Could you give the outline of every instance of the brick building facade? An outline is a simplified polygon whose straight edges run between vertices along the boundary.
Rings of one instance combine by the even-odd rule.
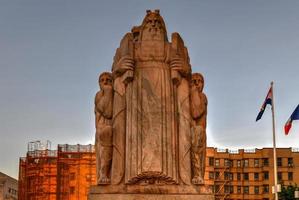
[[[207,150],[205,181],[211,188],[212,186],[216,199],[231,199],[235,200],[244,199],[267,200],[273,198],[272,187],[274,184],[273,149],[269,148],[246,150],[242,149],[234,151],[223,149],[225,150],[209,147],[208,146]],[[278,182],[285,185],[299,183],[299,149],[285,148],[277,148],[277,155],[278,177]]]

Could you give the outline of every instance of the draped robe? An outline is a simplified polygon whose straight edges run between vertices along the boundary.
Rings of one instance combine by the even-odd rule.
[[[127,183],[134,183],[140,180],[153,178],[163,180],[168,180],[172,182],[177,182],[176,147],[177,140],[174,128],[175,124],[173,87],[170,75],[169,62],[166,57],[169,55],[169,47],[166,42],[160,41],[143,41],[135,46],[135,56],[136,62],[134,72],[134,80],[127,86],[126,95],[127,100],[126,135],[126,174],[125,178]]]
[[[146,182],[152,180],[169,184],[178,184],[182,182],[189,185],[191,180],[190,142],[190,116],[188,93],[189,95],[188,80],[182,79],[180,86],[175,86],[172,81],[170,65],[171,55],[173,54],[171,44],[166,41],[143,41],[134,43],[134,50],[133,55],[135,62],[133,80],[126,84],[124,96],[126,103],[116,103],[117,99],[117,95],[115,95],[114,104],[114,145],[112,169],[112,183],[119,184],[124,174],[124,184],[132,184]],[[122,41],[115,63],[123,56],[130,51],[127,44],[130,44],[130,35],[126,35]],[[124,117],[120,117],[117,110],[122,110]],[[118,77],[117,82],[124,78]],[[125,106],[125,112],[123,112],[123,106]]]

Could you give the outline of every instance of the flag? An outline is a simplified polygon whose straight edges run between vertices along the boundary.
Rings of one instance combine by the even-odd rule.
[[[285,133],[285,135],[288,135],[290,128],[291,130],[292,125],[292,121],[295,120],[299,120],[299,103],[296,108],[286,123],[284,127]]]
[[[260,110],[260,113],[259,111],[257,118],[256,116],[256,120],[257,122],[260,118],[261,119],[262,116],[267,105],[268,104],[270,104],[272,106],[273,93],[272,92],[272,85],[269,90],[265,100]]]

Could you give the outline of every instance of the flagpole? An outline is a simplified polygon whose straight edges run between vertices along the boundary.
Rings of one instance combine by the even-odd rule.
[[[275,200],[278,200],[278,193],[277,188],[278,190],[277,185],[278,185],[277,174],[277,163],[276,146],[275,129],[275,123],[274,106],[274,96],[273,85],[273,81],[271,82],[272,94],[272,108],[271,106],[272,114],[272,121],[273,137],[273,150],[274,166],[274,190]]]

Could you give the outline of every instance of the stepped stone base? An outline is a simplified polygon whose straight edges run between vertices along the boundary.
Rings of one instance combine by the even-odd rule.
[[[110,185],[102,185],[98,186],[91,186],[88,197],[88,200],[215,200],[214,196],[208,187],[204,186],[205,185],[199,186],[177,186],[173,185],[155,186],[147,185],[149,186],[125,185],[116,186]]]
[[[214,196],[212,195],[201,195],[189,194],[191,195],[185,194],[138,194],[89,194],[88,200],[214,200]]]

